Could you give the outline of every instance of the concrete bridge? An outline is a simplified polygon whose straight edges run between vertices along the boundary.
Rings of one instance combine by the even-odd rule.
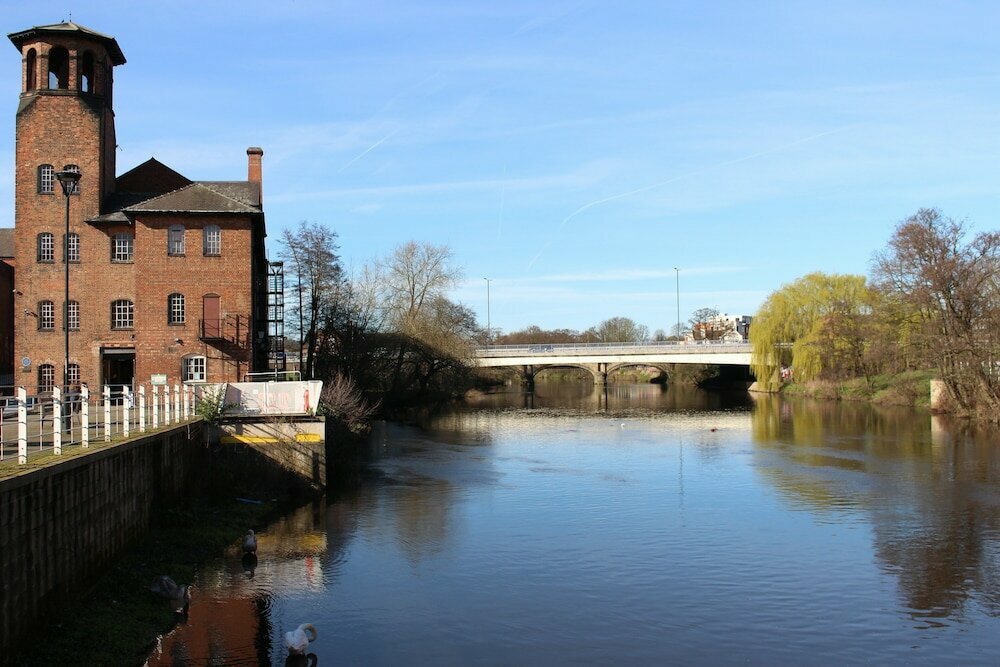
[[[644,341],[625,343],[581,343],[559,344],[503,345],[486,346],[475,349],[475,363],[481,367],[519,367],[526,383],[533,384],[535,376],[543,370],[553,368],[580,368],[592,374],[595,384],[606,384],[608,373],[627,367],[642,366],[656,367],[667,375],[667,364],[750,365],[751,347],[750,343],[736,343],[720,341]]]

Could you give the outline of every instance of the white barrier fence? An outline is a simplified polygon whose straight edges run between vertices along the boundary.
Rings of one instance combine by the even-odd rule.
[[[18,387],[13,397],[0,397],[0,461],[11,460],[15,455],[19,464],[26,464],[29,456],[48,451],[58,455],[69,446],[89,447],[91,442],[105,442],[188,421],[197,413],[198,404],[207,398],[215,400],[203,386],[176,385],[139,385],[134,389],[126,386],[114,392],[108,385],[96,393],[84,385],[77,391],[68,392],[56,387],[44,392],[29,394],[25,387]]]

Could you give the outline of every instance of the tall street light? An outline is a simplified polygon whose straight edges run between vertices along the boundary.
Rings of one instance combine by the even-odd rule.
[[[679,288],[679,268],[674,266],[676,278],[676,297],[677,319],[677,325],[676,334],[679,340],[681,336],[680,315]]]
[[[61,186],[66,199],[65,228],[65,233],[63,241],[65,277],[65,287],[63,317],[64,321],[65,353],[63,379],[63,388],[68,391],[69,387],[69,361],[70,357],[69,330],[69,300],[70,271],[69,250],[70,228],[70,195],[76,192],[81,175],[79,171],[63,170],[55,174]]]
[[[490,308],[490,287],[491,279],[487,278],[483,278],[486,282],[487,288],[487,316],[488,320],[487,327],[487,345],[489,345],[491,341],[491,331]]]

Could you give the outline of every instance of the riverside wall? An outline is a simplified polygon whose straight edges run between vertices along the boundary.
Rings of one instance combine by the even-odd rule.
[[[192,422],[0,480],[0,664],[7,664],[25,639],[46,626],[46,619],[69,599],[84,592],[115,557],[149,530],[155,512],[180,500],[187,493],[204,457],[201,422]]]

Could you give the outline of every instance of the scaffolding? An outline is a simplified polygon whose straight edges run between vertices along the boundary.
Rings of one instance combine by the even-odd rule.
[[[283,262],[269,262],[267,285],[267,320],[268,342],[268,368],[273,371],[284,371],[286,366],[284,322],[284,283]]]

